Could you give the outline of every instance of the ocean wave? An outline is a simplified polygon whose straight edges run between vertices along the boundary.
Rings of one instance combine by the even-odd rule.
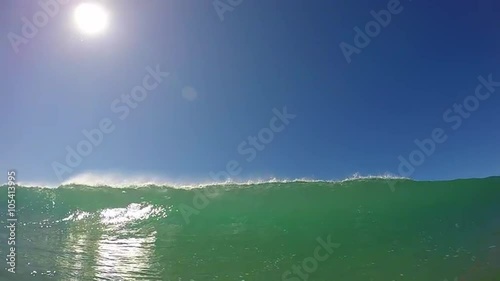
[[[279,178],[275,177],[240,180],[236,179],[229,179],[225,181],[213,181],[207,180],[195,182],[186,182],[175,180],[170,180],[160,176],[148,175],[126,175],[119,173],[93,173],[87,172],[75,176],[61,183],[24,182],[20,181],[17,186],[32,188],[62,188],[85,187],[130,188],[163,187],[182,189],[192,189],[216,186],[239,186],[243,187],[248,186],[281,183],[279,184],[294,183],[341,183],[353,181],[372,180],[412,180],[409,178],[401,177],[388,173],[377,175],[363,175],[356,173],[344,179],[317,179],[304,177],[298,178]]]

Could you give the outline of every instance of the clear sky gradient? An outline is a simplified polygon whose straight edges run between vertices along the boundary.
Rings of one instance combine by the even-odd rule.
[[[41,9],[37,1],[7,1],[0,2],[1,67],[0,140],[0,170],[17,169],[20,182],[60,182],[52,166],[55,161],[65,164],[66,146],[74,147],[85,138],[81,131],[96,129],[104,118],[111,120],[115,131],[103,135],[103,139],[64,179],[89,171],[156,175],[174,180],[197,181],[210,179],[209,173],[226,170],[227,162],[236,161],[241,171],[233,178],[245,179],[274,177],[291,178],[343,179],[357,172],[364,175],[399,174],[400,155],[407,159],[418,147],[413,140],[431,138],[434,129],[441,128],[447,138],[436,146],[410,176],[416,179],[445,179],[500,175],[500,86],[464,118],[454,111],[445,119],[442,114],[475,93],[481,76],[500,82],[500,3],[494,0],[464,1],[401,0],[399,14],[392,14],[390,22],[357,54],[353,54],[348,63],[339,45],[343,42],[354,46],[355,26],[364,30],[366,24],[374,19],[370,12],[388,8],[389,1],[360,0],[356,1],[243,1],[220,17],[211,1],[187,0],[101,1],[111,15],[109,28],[98,36],[85,36],[74,28],[72,14],[79,1],[75,0],[60,6],[60,11],[25,44],[20,45],[16,54],[7,35],[12,32],[22,36],[23,17],[30,19]],[[149,67],[157,67],[170,74],[134,108],[123,121],[111,107],[112,103],[142,83]],[[238,153],[238,145],[268,126],[274,115],[273,107],[281,111],[284,107],[295,117],[247,162],[248,154]]]

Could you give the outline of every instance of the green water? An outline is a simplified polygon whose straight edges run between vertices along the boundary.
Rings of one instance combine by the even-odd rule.
[[[8,272],[6,263],[1,267],[0,280],[170,280],[174,281],[225,280],[306,280],[379,281],[404,280],[437,281],[450,280],[469,281],[500,280],[500,177],[493,178],[435,182],[419,182],[402,180],[365,179],[334,183],[320,182],[270,183],[251,185],[235,185],[215,186],[189,190],[155,186],[135,188],[68,186],[55,189],[18,187],[16,192],[18,222],[16,236],[16,274]],[[7,190],[3,186],[0,204],[1,224],[6,226]],[[2,258],[7,255],[8,229],[1,227],[0,232],[0,249]]]

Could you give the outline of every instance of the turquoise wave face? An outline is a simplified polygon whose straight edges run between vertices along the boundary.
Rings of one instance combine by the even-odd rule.
[[[17,262],[15,276],[5,270],[0,271],[0,280],[300,280],[464,280],[500,280],[500,255],[497,247],[500,243],[500,178],[495,178],[432,182],[418,182],[407,180],[362,179],[335,183],[320,182],[268,183],[252,185],[227,185],[190,189],[178,189],[162,186],[127,188],[64,186],[54,189],[18,187],[16,192],[18,221],[16,236]],[[1,255],[8,255],[8,229],[0,228]],[[7,210],[7,200],[1,200],[0,209]],[[1,223],[7,226],[7,219],[2,210]]]

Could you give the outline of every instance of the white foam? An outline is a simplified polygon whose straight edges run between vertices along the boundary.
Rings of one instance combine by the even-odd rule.
[[[56,188],[60,186],[71,186],[76,185],[94,187],[105,186],[107,187],[118,188],[156,186],[161,186],[184,189],[200,188],[219,185],[227,186],[232,185],[243,186],[247,186],[271,183],[340,183],[352,181],[380,179],[408,179],[387,173],[380,175],[370,175],[364,176],[358,173],[355,173],[347,178],[338,180],[334,179],[329,180],[308,178],[304,177],[291,179],[287,178],[279,178],[275,177],[251,179],[229,179],[225,181],[216,181],[206,180],[186,182],[185,181],[166,179],[168,178],[150,174],[126,174],[115,172],[85,172],[70,178],[59,184],[51,184],[31,182],[21,182],[17,184],[26,187],[51,188]]]
[[[341,180],[341,182],[357,180],[372,179],[403,179],[410,180],[410,178],[399,176],[394,175],[390,173],[385,173],[381,175],[370,175],[364,176],[358,173],[354,173],[353,175],[343,180]]]

